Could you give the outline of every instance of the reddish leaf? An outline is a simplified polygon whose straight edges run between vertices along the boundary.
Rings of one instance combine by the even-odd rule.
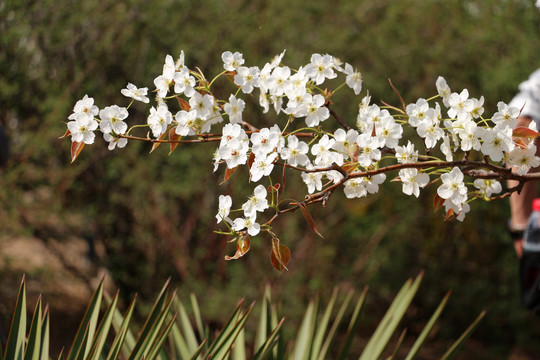
[[[177,134],[176,133],[176,127],[173,127],[169,132],[169,140],[171,141],[170,146],[170,150],[169,155],[173,152],[178,145],[179,143],[175,141],[179,141],[181,138],[181,136]]]
[[[279,239],[275,238],[272,241],[271,264],[279,271],[288,270],[286,267],[290,259],[290,250],[284,245],[280,244]]]
[[[342,167],[348,174],[353,173],[356,169],[356,163],[347,162],[342,165]]]
[[[446,199],[441,198],[438,194],[435,194],[434,200],[433,203],[434,209],[437,210],[442,207],[445,200]]]
[[[252,151],[248,159],[248,166],[250,170],[255,159],[255,155]]]
[[[225,173],[224,179],[220,184],[220,185],[225,183],[235,171],[236,171],[237,167],[230,169],[227,166]]]
[[[518,137],[524,137],[535,138],[540,136],[540,133],[537,132],[527,127],[526,127],[518,126],[520,127],[516,127],[513,131],[513,136]]]
[[[232,83],[236,86],[239,87],[234,81],[234,77],[236,74],[236,72],[232,71],[227,71],[225,74],[225,75],[231,82]]]
[[[151,154],[160,144],[161,146],[161,142],[154,142],[152,146],[152,149],[150,151]],[[167,132],[163,133],[159,138],[159,140],[164,140],[167,135]]]
[[[280,184],[278,183],[274,185],[269,185],[267,188],[267,192],[271,193],[272,192],[278,192],[280,188]]]
[[[179,97],[177,97],[177,99],[181,108],[186,111],[190,111],[191,106],[190,105],[188,102],[183,99]]]
[[[446,214],[445,216],[445,220],[450,221],[454,220],[455,216],[455,213],[453,209],[449,209]]]
[[[250,247],[250,239],[249,235],[245,235],[247,236],[241,236],[237,241],[237,248],[236,252],[233,257],[227,256],[225,256],[225,260],[229,261],[230,260],[234,260],[239,258],[243,256],[249,251]]]
[[[321,233],[317,230],[315,223],[309,212],[305,203],[298,203],[300,209],[306,220],[314,232],[322,238],[324,238]]]
[[[58,138],[61,139],[62,139],[70,135],[71,135],[71,133],[69,129],[67,129],[65,133],[60,137]]]
[[[72,164],[78,156],[82,150],[85,144],[84,142],[72,142],[71,149],[71,155],[72,161],[71,160]]]

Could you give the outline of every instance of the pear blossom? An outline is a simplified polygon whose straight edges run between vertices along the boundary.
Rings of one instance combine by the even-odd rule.
[[[417,132],[420,137],[424,139],[427,148],[433,148],[437,143],[444,135],[444,131],[440,127],[438,121],[424,121],[419,124],[417,128]]]
[[[283,148],[280,153],[281,158],[287,161],[287,163],[293,166],[305,166],[309,163],[309,159],[307,155],[309,150],[309,146],[305,142],[301,141],[294,135],[290,135],[287,140],[288,146]]]
[[[157,109],[151,106],[150,113],[148,117],[147,121],[152,131],[153,135],[157,138],[166,131],[168,126],[172,121],[172,113],[168,109],[166,105],[159,105]]]
[[[406,146],[398,146],[395,148],[396,154],[395,154],[397,162],[402,164],[407,163],[416,163],[418,160],[418,151],[414,149],[414,144],[412,144],[409,140]]]
[[[517,125],[518,121],[517,119],[519,115],[520,111],[518,108],[508,105],[501,101],[497,105],[498,111],[492,117],[492,122],[501,127],[508,127],[514,129]]]
[[[381,159],[380,143],[377,137],[374,137],[369,134],[365,133],[359,135],[356,141],[360,149],[360,152],[357,160],[360,165],[364,167],[369,167],[372,163]]]
[[[439,76],[436,82],[436,86],[438,93],[441,97],[443,101],[443,103],[446,107],[450,107],[449,103],[449,99],[452,93],[452,92],[445,79],[441,76]]]
[[[323,167],[328,166],[333,163],[335,158],[333,154],[337,154],[331,151],[336,139],[331,139],[326,133],[319,141],[317,144],[313,145],[311,149],[311,153],[316,156],[315,163],[316,164]]]
[[[410,104],[406,106],[406,112],[409,117],[409,124],[414,127],[416,127],[421,123],[425,121],[427,114],[428,110],[430,109],[429,104],[426,99],[420,98],[414,104]]]
[[[330,55],[326,54],[324,55],[316,54],[311,55],[311,62],[305,67],[307,75],[314,81],[316,85],[320,85],[327,79],[333,79],[338,75],[333,71],[334,63],[334,58]]]
[[[281,96],[284,94],[285,90],[289,85],[290,81],[289,78],[291,74],[291,71],[289,67],[283,66],[285,67],[277,67],[273,69],[271,77],[268,78],[266,85],[271,95],[276,96]]]
[[[315,192],[315,191],[319,191],[322,190],[322,181],[323,173],[321,172],[302,172],[301,177],[304,182],[308,188],[308,193],[311,194]],[[308,165],[307,169],[310,170],[314,167]]]
[[[224,220],[231,224],[232,220],[228,217],[230,213],[230,209],[232,205],[232,200],[231,196],[227,195],[220,195],[219,198],[218,212],[216,216],[217,223],[219,223]]]
[[[121,148],[125,147],[128,141],[128,139],[116,136],[114,136],[109,133],[104,133],[103,136],[105,141],[109,143],[108,148],[109,150],[113,151],[116,147]]]
[[[76,120],[67,122],[67,127],[71,134],[72,142],[75,142],[89,144],[93,144],[95,137],[95,135],[93,131],[97,129],[98,123],[93,117],[85,116],[81,116]]]
[[[242,209],[244,212],[245,216],[252,216],[257,212],[262,212],[270,207],[267,200],[267,191],[265,185],[258,185],[254,190],[253,195],[249,197],[247,202],[242,205]]]
[[[124,134],[127,130],[128,126],[123,120],[128,117],[128,112],[126,108],[117,106],[118,105],[111,105],[113,106],[106,107],[99,111],[99,115],[101,120],[100,124],[100,128],[102,132],[107,134],[112,131],[117,134]]]
[[[198,92],[195,92],[189,100],[191,110],[196,110],[200,118],[206,120],[210,115],[213,111],[214,102],[214,98],[208,94],[202,95]]]
[[[357,150],[358,149],[356,141],[359,135],[357,131],[353,129],[349,129],[346,133],[345,130],[340,128],[335,131],[334,134],[335,143],[333,144],[332,148],[352,158]]]
[[[249,67],[242,67],[242,66],[237,69],[237,73],[234,77],[234,83],[240,87],[244,93],[249,94],[253,91],[254,87],[259,87],[261,82],[260,74],[260,70],[257,66]]]
[[[500,161],[504,158],[504,153],[510,152],[515,146],[512,139],[512,129],[509,127],[499,127],[498,125],[493,128],[482,128],[480,135],[483,142],[481,148],[482,153],[489,156],[493,161]]]
[[[379,190],[379,185],[383,183],[386,179],[386,174],[382,173],[381,174],[377,174],[369,177],[365,177],[363,178],[366,190],[369,194],[374,194],[378,192]]]
[[[320,122],[326,120],[330,115],[329,109],[327,107],[323,107],[326,101],[322,95],[318,94],[312,97],[312,101],[308,104],[307,109],[307,115],[305,120],[308,127],[313,127],[318,126]]]
[[[423,172],[418,173],[418,169],[412,168],[407,168],[399,170],[399,177],[403,184],[402,191],[407,195],[413,195],[418,198],[420,189],[425,186],[429,183],[429,175]]]
[[[241,231],[245,229],[247,230],[248,234],[252,236],[256,236],[260,231],[260,226],[261,225],[256,222],[256,215],[251,215],[253,216],[248,216],[244,218],[238,218],[234,220],[232,228],[236,231]]]
[[[195,94],[195,88],[196,82],[195,78],[191,75],[187,67],[183,67],[174,74],[174,84],[175,82],[174,90],[176,94],[184,94],[190,98]]]
[[[241,53],[237,52],[233,53],[229,51],[225,51],[222,55],[222,59],[224,63],[224,69],[228,71],[234,71],[240,66],[245,63],[244,62],[243,56]]]
[[[469,93],[467,89],[463,89],[461,93],[452,93],[449,98],[448,101],[450,108],[448,111],[448,116],[451,118],[456,118],[461,119],[466,118],[471,116],[471,112],[475,109],[475,102],[471,99],[469,99]]]
[[[306,85],[309,80],[306,72],[304,67],[300,67],[295,74],[291,75],[284,89],[286,96],[290,99],[298,96],[302,97],[307,92]]]
[[[479,189],[482,194],[487,198],[491,197],[492,194],[496,194],[501,192],[502,190],[502,186],[500,182],[496,180],[488,179],[475,179],[473,185],[478,189]]]
[[[248,159],[247,155],[249,148],[248,144],[240,138],[234,138],[219,147],[219,155],[220,159],[225,160],[228,168],[232,169],[240,165],[246,164]]]
[[[250,176],[251,174],[250,181],[256,182],[260,180],[263,176],[269,176],[272,171],[274,167],[274,162],[277,157],[277,153],[276,152],[267,155],[255,156],[253,163],[250,168]]]
[[[448,200],[459,208],[467,199],[467,194],[468,190],[463,181],[464,179],[464,175],[458,167],[454,167],[449,173],[445,173],[440,176],[442,183],[437,190],[437,194],[443,199]]]
[[[508,166],[515,167],[518,175],[525,175],[532,168],[540,166],[540,157],[536,156],[537,147],[531,142],[528,146],[524,148],[516,146],[513,150],[509,152],[508,157],[506,163]]]
[[[224,105],[224,110],[227,115],[229,115],[230,122],[234,124],[242,121],[242,113],[245,107],[245,102],[241,99],[237,99],[232,93],[229,98],[229,102]]]
[[[376,127],[375,131],[381,147],[387,147],[393,149],[397,146],[401,138],[403,133],[403,129],[401,125],[395,121],[394,117],[388,116],[390,117],[383,117]]]
[[[345,66],[345,72],[347,75],[346,79],[346,83],[354,92],[357,96],[361,91],[362,87],[362,77],[361,73],[353,69],[353,68],[350,64],[346,63]]]
[[[367,192],[363,178],[354,178],[347,180],[344,184],[344,189],[343,189],[346,197],[350,199],[353,198],[360,198],[366,196],[367,196]]]
[[[252,149],[253,153],[258,156],[264,156],[268,154],[274,150],[279,144],[281,136],[281,131],[280,133],[279,128],[276,124],[277,130],[274,127],[273,130],[268,128],[263,128],[256,132],[251,135]]]
[[[178,123],[175,130],[175,133],[182,136],[195,135],[197,126],[197,112],[193,110],[189,111],[181,110],[175,115],[175,118]]]
[[[130,83],[129,82],[126,88],[121,90],[121,92],[124,96],[132,98],[132,99],[146,103],[149,103],[149,99],[147,96],[148,89],[147,87],[141,88],[137,88],[134,84]]]
[[[87,118],[91,120],[99,113],[99,109],[94,103],[94,99],[85,95],[82,99],[77,101],[73,109],[73,113],[67,118],[70,120],[77,120],[83,118]]]

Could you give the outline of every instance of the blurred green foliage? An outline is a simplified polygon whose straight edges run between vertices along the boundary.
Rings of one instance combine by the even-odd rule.
[[[438,335],[453,337],[484,308],[489,313],[475,335],[481,350],[491,358],[504,357],[516,346],[533,353],[539,350],[540,324],[520,306],[518,297],[517,262],[504,226],[509,213],[506,200],[488,204],[476,202],[464,223],[448,223],[432,210],[432,195],[426,193],[417,200],[405,197],[397,184],[387,184],[377,196],[351,201],[336,193],[326,208],[311,209],[325,240],[316,237],[298,213],[279,220],[277,233],[292,252],[289,272],[277,273],[270,264],[270,240],[260,237],[252,239],[252,250],[238,262],[224,262],[224,255],[234,253],[234,248],[213,232],[219,193],[245,194],[246,184],[237,173],[236,182],[219,185],[222,173],[212,174],[211,149],[182,145],[168,158],[165,145],[148,156],[149,146],[131,142],[126,149],[109,152],[103,144],[87,146],[74,164],[69,164],[69,139],[59,140],[74,103],[88,93],[100,107],[128,102],[119,92],[128,82],[153,88],[153,79],[160,71],[166,54],[176,57],[183,48],[188,67],[199,66],[208,77],[222,70],[220,55],[226,50],[243,52],[246,63],[261,65],[286,48],[285,63],[295,67],[307,62],[312,52],[330,53],[356,66],[364,75],[364,86],[375,100],[399,104],[388,82],[389,78],[407,102],[434,95],[437,75],[444,76],[453,90],[469,89],[472,97],[486,96],[486,112],[492,114],[498,100],[509,101],[522,81],[538,66],[540,14],[531,0],[420,0],[250,1],[246,0],[66,1],[60,6],[52,0],[7,2],[0,2],[0,120],[10,136],[12,159],[0,175],[0,232],[7,234],[28,234],[65,240],[76,234],[104,243],[108,255],[103,260],[128,299],[136,290],[151,295],[168,275],[180,285],[179,291],[204,293],[206,305],[218,320],[223,306],[231,305],[239,297],[256,298],[268,281],[294,318],[315,291],[327,296],[334,285],[359,288],[369,283],[379,304],[386,305],[403,280],[425,268],[426,295],[417,311],[427,315],[448,288],[454,292]],[[350,125],[355,121],[358,98],[341,97],[335,106]],[[136,105],[129,113],[133,122],[145,122],[145,108]],[[290,173],[289,191],[295,186]]]

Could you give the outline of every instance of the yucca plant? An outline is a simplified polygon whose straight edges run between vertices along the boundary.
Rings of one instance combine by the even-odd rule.
[[[317,300],[312,300],[308,305],[295,339],[285,340],[282,333],[283,319],[279,319],[276,307],[271,301],[270,287],[265,290],[255,336],[249,347],[245,338],[245,327],[246,321],[253,308],[253,304],[246,307],[244,301],[240,301],[221,330],[216,333],[205,327],[195,295],[190,297],[193,318],[189,317],[185,307],[167,282],[158,296],[142,329],[136,333],[130,328],[136,297],[123,315],[118,308],[118,291],[112,299],[103,293],[103,280],[94,293],[69,351],[59,355],[57,359],[78,360],[103,360],[126,359],[130,360],[209,359],[267,359],[320,360],[332,358],[347,359],[357,329],[367,293],[366,288],[355,302],[353,292],[348,292],[334,315],[339,291],[334,290],[328,304],[322,308]],[[27,318],[25,280],[23,276],[4,353],[0,350],[0,360],[49,360],[49,308],[42,309],[42,299],[38,299],[28,333],[26,327]],[[396,359],[405,336],[404,330],[394,342],[396,329],[418,289],[422,278],[422,273],[415,279],[409,279],[400,290],[363,350],[360,359],[379,359],[384,352],[391,354],[386,358]],[[414,343],[403,358],[412,360],[421,348],[449,299],[447,293]],[[441,358],[448,359],[453,357],[484,315],[483,312]],[[353,305],[346,332],[340,344],[335,343],[338,328],[349,312],[349,305]],[[395,345],[392,349],[388,349],[391,340]]]

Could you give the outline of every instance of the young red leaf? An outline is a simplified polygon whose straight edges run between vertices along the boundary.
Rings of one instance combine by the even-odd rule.
[[[71,155],[72,161],[71,160],[72,164],[78,156],[82,150],[85,144],[84,142],[72,142],[71,149]]]
[[[279,271],[288,270],[286,267],[290,259],[290,250],[284,245],[280,244],[279,239],[275,238],[272,241],[271,264]]]
[[[513,134],[512,135],[516,137],[524,137],[535,138],[540,136],[540,133],[537,132],[527,127],[518,126],[513,130]]]
[[[176,133],[176,127],[173,127],[169,132],[169,140],[171,141],[170,146],[170,150],[169,155],[173,152],[178,145],[179,143],[175,141],[179,141],[181,138],[181,136],[177,134]]]
[[[177,99],[181,108],[186,111],[190,111],[191,106],[190,105],[188,102],[183,99],[179,97],[177,97]]]
[[[250,239],[249,235],[244,235],[246,236],[241,236],[237,241],[237,248],[236,252],[233,257],[227,256],[225,256],[225,260],[229,261],[230,260],[238,259],[244,255],[249,251],[250,247]]]
[[[435,194],[433,204],[435,210],[437,210],[442,207],[445,200],[442,198],[437,194]]]
[[[149,153],[151,153],[162,143],[160,142],[154,142],[151,149]],[[159,140],[164,140],[167,135],[167,132],[163,133],[159,138]]]
[[[237,168],[237,167],[230,169],[227,166],[226,168],[225,175],[223,180],[220,184],[220,185],[223,184],[228,181],[228,180],[236,170]]]
[[[315,223],[309,212],[305,203],[298,203],[300,209],[306,220],[314,232],[322,238],[324,238],[321,233],[317,230]]]
[[[250,170],[255,159],[255,155],[252,151],[248,159],[248,167]]]
[[[67,129],[65,133],[60,137],[58,138],[61,139],[62,139],[70,135],[71,133],[69,129]]]

